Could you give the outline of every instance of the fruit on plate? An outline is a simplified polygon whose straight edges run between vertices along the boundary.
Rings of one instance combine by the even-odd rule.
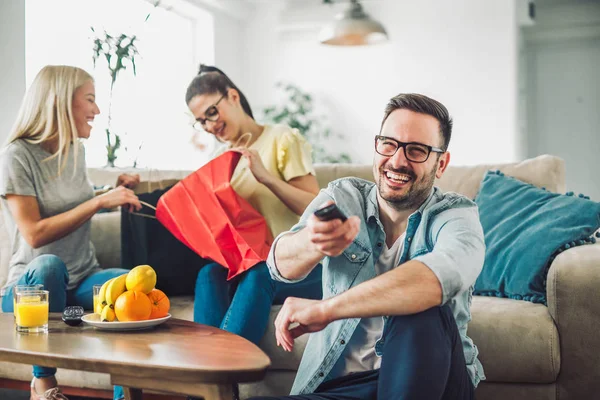
[[[134,321],[148,320],[152,312],[152,302],[146,294],[140,291],[132,290],[128,290],[123,293],[117,298],[114,307],[114,311],[119,322]]]
[[[103,322],[111,322],[115,321],[116,317],[115,311],[107,304],[103,308],[100,314],[100,320]]]
[[[103,284],[99,293],[99,300],[96,313],[100,314],[100,321],[105,322],[121,321],[120,322],[148,320],[167,317],[170,307],[170,302],[165,293],[155,287],[157,279],[156,274],[152,267],[148,265],[141,265],[135,267],[127,273],[111,279]]]
[[[129,274],[124,274],[111,280],[106,289],[105,298],[107,305],[114,309],[114,305],[117,299],[122,293],[126,291],[126,279]]]
[[[152,306],[152,310],[149,319],[153,319],[162,318],[168,315],[170,307],[170,302],[169,298],[165,294],[165,293],[158,289],[154,289],[147,294],[151,302]]]
[[[97,302],[96,304],[96,308],[92,311],[94,311],[94,313],[101,314],[104,307],[101,302]]]
[[[101,287],[98,297],[98,302],[96,302],[100,305],[99,310],[93,310],[97,313],[100,314],[105,305],[107,305],[106,298],[106,290],[111,281],[112,281],[117,278],[112,278],[105,282]]]
[[[148,265],[139,265],[130,270],[126,278],[126,289],[129,291],[138,291],[147,294],[155,287],[157,279],[156,273],[152,267]]]

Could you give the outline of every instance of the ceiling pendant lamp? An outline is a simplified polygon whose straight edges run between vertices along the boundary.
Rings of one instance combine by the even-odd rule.
[[[335,17],[335,21],[325,26],[321,31],[319,35],[319,40],[322,44],[340,46],[355,46],[375,44],[387,41],[389,36],[381,23],[370,18],[364,11],[358,0],[351,0],[348,9]]]

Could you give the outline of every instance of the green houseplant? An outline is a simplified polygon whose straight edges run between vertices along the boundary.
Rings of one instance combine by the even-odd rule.
[[[108,123],[105,130],[107,141],[106,147],[107,155],[107,166],[114,167],[117,156],[116,152],[121,147],[121,139],[120,135],[114,132],[111,127],[112,113],[112,101],[114,85],[120,72],[127,68],[127,64],[131,65],[134,76],[136,75],[135,56],[139,54],[135,44],[137,37],[124,34],[114,36],[104,31],[103,34],[99,35],[94,38],[93,58],[94,68],[99,58],[105,58],[111,78],[109,97],[108,119]],[[92,32],[96,33],[92,26]]]
[[[348,163],[352,162],[350,155],[344,152],[333,152],[326,146],[328,142],[345,139],[342,135],[334,135],[326,125],[326,121],[324,116],[316,114],[314,110],[314,100],[312,96],[295,85],[287,83],[277,83],[276,87],[284,92],[285,98],[284,103],[265,108],[263,111],[264,120],[269,123],[281,123],[297,129],[307,140],[311,145],[313,149],[313,161],[324,163]]]
[[[106,147],[107,162],[106,166],[110,167],[114,167],[117,156],[117,151],[121,146],[121,136],[113,130],[111,125],[112,117],[112,103],[114,86],[120,73],[125,70],[130,66],[134,76],[136,76],[136,69],[135,58],[139,53],[136,46],[137,36],[124,34],[111,35],[105,29],[100,35],[93,27],[89,27],[93,33],[93,63],[95,68],[99,59],[104,59],[111,79],[110,84],[108,114],[108,119],[107,126],[105,130],[107,142]],[[160,5],[160,1],[153,2],[153,10]],[[144,23],[148,21],[152,11],[145,16]]]

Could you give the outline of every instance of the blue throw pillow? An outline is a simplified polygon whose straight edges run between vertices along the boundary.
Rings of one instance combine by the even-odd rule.
[[[585,195],[574,196],[572,192],[562,195],[549,192],[505,175],[498,171],[488,171],[485,176],[475,201],[478,205],[480,217],[485,236],[486,252],[484,267],[475,284],[475,294],[510,298],[546,304],[546,279],[548,270],[552,261],[557,254],[571,247],[588,243],[595,243],[600,225],[600,203],[592,201]]]

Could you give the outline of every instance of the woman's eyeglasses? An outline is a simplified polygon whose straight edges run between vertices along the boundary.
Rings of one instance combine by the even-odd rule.
[[[216,122],[219,118],[219,111],[217,107],[221,100],[227,96],[224,93],[217,102],[207,108],[204,114],[206,118],[197,118],[193,124],[193,128],[200,131],[204,131],[206,126],[207,121]]]

